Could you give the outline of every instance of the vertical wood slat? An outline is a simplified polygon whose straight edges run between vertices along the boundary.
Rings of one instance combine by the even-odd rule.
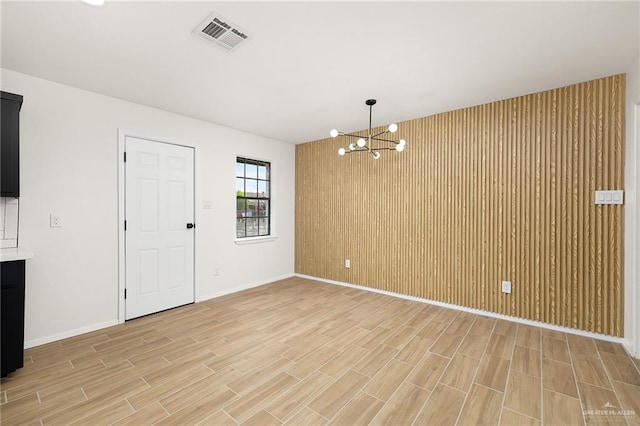
[[[361,285],[614,336],[623,335],[623,205],[594,205],[595,189],[624,189],[624,75],[618,75],[557,89],[399,123],[399,136],[409,141],[403,154],[385,150],[379,161],[361,153],[338,157],[337,148],[346,144],[340,137],[296,145],[296,226],[295,269],[298,273]],[[500,280],[513,281],[512,295],[500,293]],[[351,258],[351,270],[344,267],[344,259]]]

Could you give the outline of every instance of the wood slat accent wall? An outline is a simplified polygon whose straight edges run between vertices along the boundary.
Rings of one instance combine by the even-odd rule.
[[[337,148],[348,145],[343,136],[302,144],[296,146],[296,206],[295,271],[299,273],[614,336],[623,336],[623,205],[594,205],[595,189],[624,189],[624,109],[625,75],[617,75],[575,85],[399,123],[398,136],[408,140],[404,153],[384,152],[378,161],[364,154],[337,156]],[[500,293],[501,280],[513,281],[513,294]],[[344,268],[346,258],[351,259],[351,269]]]

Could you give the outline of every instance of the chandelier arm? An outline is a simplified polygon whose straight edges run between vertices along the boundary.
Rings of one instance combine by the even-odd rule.
[[[345,154],[347,154],[359,152],[366,152],[371,150],[365,149],[357,149],[353,150],[345,151]]]
[[[400,143],[399,141],[395,141],[382,138],[373,137],[370,139],[383,142],[387,142],[396,144],[396,145]]]
[[[383,130],[385,131],[381,131],[381,132],[371,136],[373,138],[374,138],[386,133],[391,133],[387,130]]]
[[[358,135],[349,133],[340,133],[340,135],[345,136],[356,138],[365,138],[365,136]]]
[[[372,148],[370,149],[374,151],[387,150],[396,150],[395,147],[378,147],[376,148]]]

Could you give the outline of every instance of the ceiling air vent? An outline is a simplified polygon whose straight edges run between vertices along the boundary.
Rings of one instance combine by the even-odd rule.
[[[250,38],[249,34],[244,30],[224,18],[218,14],[213,13],[198,26],[192,33],[223,48],[229,52]]]

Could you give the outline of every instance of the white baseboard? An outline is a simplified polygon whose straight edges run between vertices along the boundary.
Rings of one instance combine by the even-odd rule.
[[[112,320],[87,326],[40,338],[29,340],[24,342],[25,349],[46,344],[67,338],[113,326],[118,324],[118,319]]]
[[[607,341],[622,344],[631,356],[632,352],[625,345],[625,339],[617,337],[575,329],[521,318],[491,312],[462,306],[433,300],[406,295],[398,293],[361,286],[338,281],[315,277],[302,274],[294,274],[298,277],[322,282],[330,284],[353,288],[391,296],[404,299],[438,306],[490,317],[534,326],[548,329]]]
[[[636,351],[632,341],[626,338],[624,338],[621,343],[624,348],[630,356],[640,359],[640,353],[637,352],[639,351]]]
[[[297,274],[292,273],[288,273],[283,275],[264,280],[262,280],[252,283],[236,287],[218,292],[210,294],[204,295],[199,296],[198,302],[200,302],[227,295],[250,289],[277,281],[293,277]]]

